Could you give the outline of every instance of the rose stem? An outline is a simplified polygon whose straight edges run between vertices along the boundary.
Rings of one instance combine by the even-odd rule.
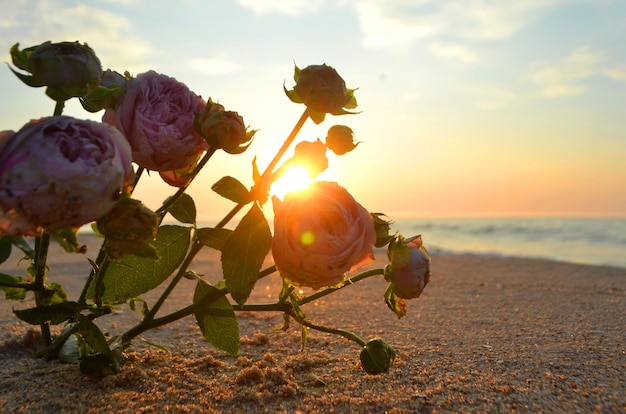
[[[309,117],[307,109],[306,108],[289,135],[270,163],[269,163],[261,177],[259,184],[261,184],[259,188],[263,189],[271,184],[264,182],[272,177],[272,171],[283,156],[298,134],[306,121]],[[216,225],[216,228],[223,228],[246,204],[239,203]]]
[[[38,307],[42,305],[42,295],[45,288],[46,268],[47,255],[50,242],[50,235],[44,230],[42,230],[35,240],[35,254],[34,265],[35,269],[34,290],[36,305]],[[49,345],[51,342],[51,337],[49,325],[47,322],[40,325],[41,334],[45,345]],[[53,116],[59,116],[63,113],[64,105],[64,100],[56,101]]]
[[[356,283],[361,280],[374,276],[384,274],[384,268],[376,268],[363,272],[352,277],[346,280],[341,284],[333,287],[329,287],[325,289],[303,298],[298,301],[299,305],[303,305],[318,299],[345,287]]]
[[[357,343],[363,347],[367,344],[365,341],[355,334],[349,331],[344,330],[336,328],[332,328],[314,324],[311,322],[304,319],[299,319],[295,314],[290,312],[291,316],[302,325],[319,331],[338,335],[342,336]]]
[[[155,315],[174,288],[186,272],[188,267],[195,256],[203,246],[199,243],[194,243],[180,267],[176,275],[154,305],[143,321],[153,321]],[[289,135],[262,175],[260,182],[265,186],[264,180],[271,176],[272,171],[290,146],[308,118],[309,118],[308,111],[305,109]],[[222,228],[244,207],[245,203],[239,203],[214,227],[218,229]],[[162,207],[157,211],[160,212],[168,211]],[[201,169],[197,167],[194,172],[196,173]],[[138,326],[143,325],[142,321]],[[202,167],[204,164],[197,166]]]
[[[157,327],[165,325],[190,315],[199,307],[205,307],[220,297],[228,293],[227,288],[221,288],[209,294],[199,302],[187,306],[177,311],[156,319],[146,317],[138,324],[126,331],[121,337],[123,343],[127,342],[144,332]],[[275,272],[277,267],[271,266],[259,272],[257,280],[267,276]],[[267,306],[276,306],[276,309],[266,309],[277,311],[286,311],[285,305],[276,303]]]
[[[196,166],[193,171],[190,179],[181,187],[178,190],[175,194],[167,199],[163,204],[156,212],[157,214],[161,215],[161,219],[169,209],[180,197],[186,190],[197,175],[218,149],[211,147],[206,153]]]
[[[47,254],[50,241],[50,235],[43,230],[42,230],[35,241],[35,261],[34,265],[35,269],[34,288],[35,301],[37,307],[42,306],[42,295],[45,289],[46,267]],[[47,322],[40,324],[40,328],[43,340],[46,346],[51,343],[51,338],[49,325]]]

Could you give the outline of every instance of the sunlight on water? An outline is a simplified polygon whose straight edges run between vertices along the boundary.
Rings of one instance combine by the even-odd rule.
[[[425,245],[435,253],[474,253],[479,254],[545,258],[580,263],[608,265],[626,267],[626,218],[457,218],[449,219],[435,218],[414,220],[408,219],[397,220],[394,225],[402,234],[411,235],[421,233],[424,238]]]

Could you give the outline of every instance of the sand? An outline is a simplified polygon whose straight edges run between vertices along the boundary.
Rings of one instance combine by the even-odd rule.
[[[385,307],[382,297],[386,285],[382,277],[371,278],[304,307],[309,319],[317,323],[348,329],[366,339],[381,337],[396,349],[397,357],[390,374],[374,376],[364,373],[359,366],[359,346],[343,338],[310,329],[306,349],[300,350],[300,328],[294,322],[286,332],[276,331],[282,324],[281,314],[244,312],[238,313],[242,338],[240,354],[234,358],[212,348],[203,339],[192,316],[144,335],[145,339],[169,347],[169,353],[136,340],[127,354],[128,361],[119,374],[99,379],[84,377],[76,365],[31,356],[40,344],[37,332],[12,316],[12,307],[32,306],[32,302],[18,303],[0,299],[0,412],[92,413],[107,412],[150,413],[155,412],[348,413],[515,412],[624,413],[626,404],[626,269],[570,264],[543,260],[462,256],[434,256],[431,281],[420,299],[409,301],[408,316],[400,320]],[[58,254],[54,245],[50,278],[65,285],[72,298],[76,298],[88,271],[85,256]],[[114,335],[138,319],[128,307],[121,307],[117,313],[98,323]],[[258,283],[250,302],[267,302],[280,290],[280,278],[271,276]],[[192,268],[210,279],[218,270],[217,255],[204,252]],[[190,303],[194,283],[184,280],[167,308],[172,310]],[[1,265],[0,271],[15,273],[16,257]],[[88,255],[96,255],[93,247]]]

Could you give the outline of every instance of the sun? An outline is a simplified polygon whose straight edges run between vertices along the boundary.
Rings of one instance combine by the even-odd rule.
[[[331,173],[327,170],[314,179],[310,178],[307,172],[303,167],[293,166],[286,171],[280,178],[271,185],[270,193],[281,199],[284,199],[285,194],[289,192],[299,191],[304,189],[309,186],[312,182],[320,180],[330,180]]]

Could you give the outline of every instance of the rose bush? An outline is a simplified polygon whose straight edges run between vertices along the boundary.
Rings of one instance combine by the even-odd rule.
[[[344,188],[333,182],[318,181],[301,191],[288,193],[282,202],[274,198],[274,236],[272,244],[272,254],[277,268],[281,275],[295,284],[318,289],[325,286],[332,286],[342,281],[346,272],[355,270],[373,261],[373,247],[376,240],[376,234],[372,217]]]
[[[119,131],[105,124],[63,116],[58,116],[32,121],[20,129],[17,133],[7,132],[2,133],[4,143],[0,149],[0,207],[2,214],[0,221],[0,234],[19,235],[32,235],[40,226],[51,231],[66,227],[77,227],[98,219],[112,209],[116,201],[133,175],[129,145]]]
[[[126,137],[131,145],[133,161],[140,166],[150,170],[165,171],[180,169],[188,166],[197,159],[198,154],[208,149],[208,144],[194,128],[194,118],[205,106],[205,102],[182,83],[173,78],[152,71],[148,71],[128,80],[124,97],[118,101],[115,109],[107,109],[102,120],[117,127]]]

